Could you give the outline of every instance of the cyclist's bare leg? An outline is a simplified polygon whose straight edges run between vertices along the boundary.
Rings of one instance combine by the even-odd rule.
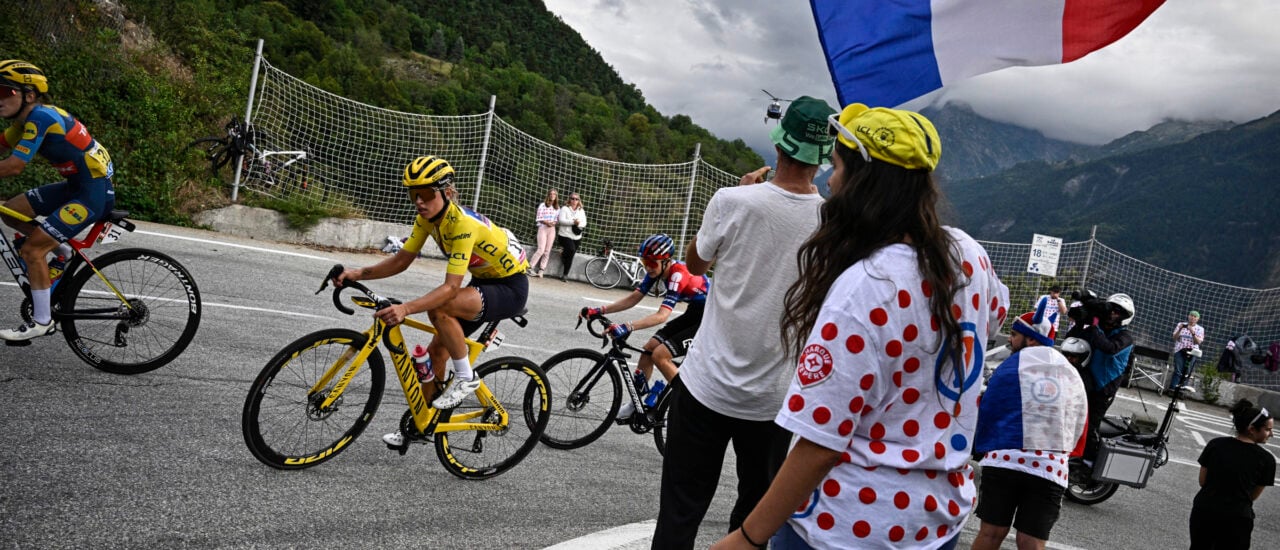
[[[25,194],[19,194],[12,197],[5,202],[6,207],[29,217],[34,218],[35,214]],[[1,217],[5,224],[14,229],[28,235],[32,234],[39,226],[31,222],[21,221],[8,215],[2,215]]]
[[[678,372],[678,368],[674,362],[674,358],[669,348],[665,345],[658,345],[652,352],[652,360],[669,384],[674,379]]]
[[[449,358],[455,360],[468,358],[468,349],[459,319],[471,319],[476,317],[481,311],[483,304],[479,291],[473,287],[466,287],[459,290],[454,299],[440,307],[428,312],[429,318],[437,330],[437,334],[433,341],[433,346],[438,342],[448,353]]]
[[[52,286],[46,256],[50,252],[57,248],[59,244],[55,239],[39,227],[34,227],[27,235],[27,239],[18,253],[26,263],[28,276],[32,290],[41,290],[48,289]]]

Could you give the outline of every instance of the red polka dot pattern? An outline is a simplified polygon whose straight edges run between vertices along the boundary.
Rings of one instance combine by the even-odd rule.
[[[903,426],[903,434],[909,437],[914,437],[918,434],[919,430],[919,424],[916,420],[912,419],[906,421]]]
[[[846,341],[846,348],[852,353],[856,354],[861,352],[865,348],[865,343],[862,337],[858,335],[851,335]]]
[[[905,530],[900,526],[895,525],[890,529],[889,534],[889,539],[894,542],[897,542],[902,540],[905,534]]]
[[[862,503],[867,504],[872,504],[876,501],[877,497],[876,492],[873,488],[867,487],[859,490],[859,499]]]
[[[838,327],[833,323],[827,323],[822,327],[821,332],[821,337],[825,340],[829,341],[835,339],[838,335]]]
[[[847,436],[851,434],[853,430],[854,425],[852,420],[845,419],[839,426],[838,431],[839,435],[843,436]]]
[[[966,275],[972,277],[974,270],[972,264],[968,261],[964,261],[962,264],[962,269]]]
[[[903,343],[897,340],[891,340],[886,345],[886,354],[890,357],[899,357],[903,351]]]
[[[840,494],[841,488],[839,482],[833,479],[828,479],[823,484],[823,493],[829,497],[835,497]]]
[[[884,326],[888,321],[888,316],[886,311],[882,308],[876,308],[870,312],[870,319],[872,323],[878,326]]]
[[[864,400],[862,396],[856,396],[851,400],[849,404],[849,408],[850,412],[856,414],[860,413],[863,408],[864,404]]]
[[[871,428],[869,433],[872,439],[880,440],[884,438],[886,434],[886,429],[884,425],[880,423],[875,423]]]
[[[894,505],[899,509],[906,509],[910,504],[910,496],[906,492],[900,491],[894,495]]]
[[[951,420],[951,416],[945,412],[940,412],[935,415],[934,422],[935,426],[940,429],[946,429],[950,424]]]
[[[859,538],[865,538],[870,535],[871,527],[869,523],[865,521],[859,520],[854,523],[852,530],[854,535]]]
[[[903,399],[904,403],[908,404],[912,404],[916,402],[919,398],[920,394],[919,390],[912,388],[907,388],[903,393]]]
[[[797,394],[793,394],[788,400],[788,407],[791,412],[798,412],[804,408],[804,399],[801,395]]]
[[[830,530],[835,524],[835,518],[830,514],[825,512],[818,515],[816,522],[820,529],[825,530]]]
[[[861,379],[859,385],[863,391],[870,390],[875,382],[875,376],[872,374],[865,374]]]
[[[905,309],[911,305],[911,297],[910,293],[905,290],[900,290],[897,295],[898,303],[899,307]]]
[[[922,292],[925,298],[932,298],[933,290],[930,282],[926,280],[921,283]]]
[[[972,295],[971,299],[973,310],[980,310],[981,298],[979,294],[976,293]]]
[[[903,335],[903,339],[907,342],[913,342],[918,336],[919,329],[913,324],[909,324],[904,328]]]
[[[816,423],[820,425],[825,425],[831,420],[832,414],[829,408],[823,407],[816,407],[813,412],[813,418]]]
[[[958,305],[952,303],[951,311],[953,318],[957,319],[961,319],[962,315],[962,308]]]
[[[903,366],[903,370],[907,373],[913,373],[919,368],[920,364],[920,360],[916,357],[910,357],[904,362]]]

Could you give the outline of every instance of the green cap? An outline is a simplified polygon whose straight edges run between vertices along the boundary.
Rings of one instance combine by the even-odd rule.
[[[824,101],[807,96],[802,96],[792,101],[781,122],[770,134],[771,141],[783,152],[794,159],[805,164],[819,165],[829,161],[834,145],[834,138],[828,131],[828,116],[837,112]]]
[[[1193,310],[1191,311],[1190,311],[1189,315],[1198,318],[1202,317],[1198,311]]]

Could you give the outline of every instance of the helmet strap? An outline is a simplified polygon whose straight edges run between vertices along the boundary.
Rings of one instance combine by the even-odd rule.
[[[436,193],[443,199],[443,205],[439,212],[433,217],[427,220],[429,222],[433,224],[437,224],[449,207],[451,202],[446,194],[445,194],[443,189],[436,189]]]

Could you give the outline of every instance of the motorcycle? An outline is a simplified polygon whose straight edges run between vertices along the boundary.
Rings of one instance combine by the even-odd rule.
[[[1072,459],[1069,463],[1068,488],[1064,496],[1070,501],[1085,505],[1095,505],[1112,497],[1121,485],[1137,488],[1144,488],[1153,470],[1166,464],[1169,459],[1168,442],[1173,423],[1180,406],[1184,392],[1195,392],[1188,386],[1184,385],[1170,389],[1168,393],[1170,400],[1162,421],[1154,433],[1147,433],[1140,430],[1131,419],[1114,416],[1105,417],[1098,430],[1101,442],[1096,460],[1092,469],[1079,459]],[[1202,354],[1198,348],[1190,352],[1191,360],[1187,368],[1189,372],[1194,372],[1194,364]],[[1189,383],[1192,376],[1188,375],[1183,384]]]

